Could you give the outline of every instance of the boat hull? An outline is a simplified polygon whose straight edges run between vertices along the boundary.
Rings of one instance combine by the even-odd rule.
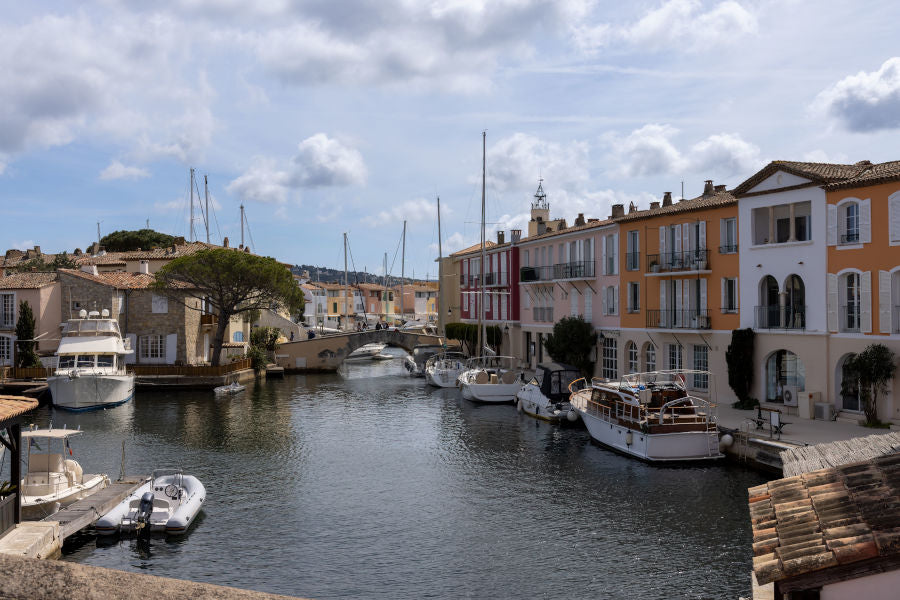
[[[47,378],[53,405],[66,410],[79,411],[105,408],[125,403],[133,398],[134,388],[134,376],[130,374],[114,375],[100,375],[86,374],[72,378],[67,375],[55,375]]]
[[[579,417],[577,413],[568,402],[559,403],[559,407],[548,399],[535,386],[527,385],[522,387],[516,395],[517,405],[522,412],[532,417],[550,422],[562,424],[577,421]]]
[[[518,383],[509,384],[497,383],[488,383],[484,384],[461,382],[461,391],[464,398],[471,401],[485,403],[511,403],[515,401],[517,392],[522,384]]]
[[[102,474],[87,474],[83,476],[82,483],[63,488],[58,491],[37,496],[22,495],[21,517],[26,520],[42,519],[73,503],[109,486],[109,480],[107,476]]]
[[[150,532],[177,535],[184,534],[195,520],[205,500],[205,487],[196,477],[184,475],[181,479],[186,497],[168,513],[158,513],[155,507],[150,524]],[[112,535],[118,533],[134,533],[135,528],[133,503],[140,500],[144,493],[151,492],[159,499],[166,499],[164,489],[175,480],[170,475],[149,481],[139,487],[109,512],[102,516],[95,524],[95,530],[100,535]]]
[[[429,384],[436,387],[447,388],[457,387],[457,381],[462,369],[455,370],[449,369],[426,369],[425,373],[426,381]]]
[[[718,451],[718,436],[716,431],[697,431],[651,434],[636,431],[576,408],[585,424],[592,439],[604,446],[619,452],[650,462],[677,462],[715,460],[724,457]],[[710,448],[715,448],[715,453],[711,452]]]

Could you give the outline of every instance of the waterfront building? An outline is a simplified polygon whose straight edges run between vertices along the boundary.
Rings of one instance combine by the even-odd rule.
[[[824,185],[827,214],[825,241],[827,253],[826,300],[827,330],[831,333],[827,349],[827,386],[820,391],[827,395],[820,400],[834,405],[836,411],[857,416],[863,410],[857,386],[847,380],[846,366],[849,359],[872,343],[884,344],[900,358],[900,161],[870,165],[854,177]],[[900,396],[889,394],[878,399],[878,415],[879,419],[900,421]],[[900,373],[890,388],[900,390]]]
[[[42,356],[52,354],[58,344],[60,306],[61,298],[60,286],[57,273],[37,272],[23,272],[0,277],[0,366],[12,366],[15,356],[16,327],[19,316],[19,303],[27,300],[35,317],[35,336],[46,338],[35,347]]]
[[[361,283],[357,286],[360,291],[365,315],[373,320],[390,321],[394,320],[395,308],[395,294],[392,288],[385,289],[384,286],[371,283]]]
[[[324,327],[325,321],[327,317],[327,300],[325,290],[318,284],[311,282],[307,282],[300,285],[303,292],[305,301],[303,319],[304,323],[309,327],[315,328]]]
[[[687,369],[708,370],[717,374],[716,389],[720,400],[733,401],[733,394],[727,384],[725,353],[733,331],[738,325],[738,201],[721,185],[715,186],[707,179],[702,195],[673,202],[671,193],[666,192],[661,202],[653,202],[648,210],[637,210],[633,205],[625,215],[620,207],[614,215],[619,232],[621,327],[621,333],[615,341],[604,340],[599,373],[607,377],[637,372],[667,369]],[[702,395],[711,390],[708,378],[697,374],[686,382],[689,388]]]
[[[581,316],[598,330],[602,340],[614,340],[618,334],[620,308],[619,293],[618,226],[611,220],[587,219],[580,213],[571,227],[567,227],[564,219],[549,221],[549,204],[540,185],[532,205],[529,232],[535,232],[520,243],[520,266],[521,327],[523,358],[531,368],[550,359],[544,348],[544,340],[552,331],[555,322],[566,316]]]

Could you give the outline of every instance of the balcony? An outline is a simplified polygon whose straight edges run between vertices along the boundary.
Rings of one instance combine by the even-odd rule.
[[[533,320],[537,322],[547,322],[551,323],[555,321],[553,321],[553,307],[533,307]]]
[[[484,276],[484,281],[485,287],[500,286],[504,286],[508,285],[506,273],[500,272],[496,272],[492,273],[486,273]]]
[[[721,245],[718,249],[720,254],[734,254],[738,253],[738,244],[727,244],[725,245]]]
[[[216,325],[218,321],[217,315],[211,314],[202,314],[200,317],[200,321],[202,326],[209,326]]]
[[[549,266],[543,266],[539,267],[535,266],[526,266],[520,268],[520,282],[524,282],[553,281],[553,267]]]
[[[850,304],[840,306],[839,320],[839,330],[842,332],[857,333],[861,331],[860,322],[860,304]]]
[[[787,305],[783,307],[778,305],[770,306],[755,306],[755,329],[768,329],[801,330],[805,329],[806,313],[806,305]]]
[[[594,278],[595,274],[594,261],[574,261],[576,262],[563,263],[557,264],[553,266],[553,274],[556,279],[577,279]]]
[[[860,244],[860,239],[859,232],[857,231],[855,232],[848,232],[844,233],[839,236],[839,245],[845,245]]]
[[[646,311],[646,327],[651,328],[680,329],[710,329],[710,321],[708,309],[652,309]]]
[[[709,252],[706,248],[702,249],[678,252],[668,252],[661,254],[647,254],[647,271],[655,273],[660,272],[699,271],[707,269],[708,265],[708,256]]]
[[[626,260],[626,270],[631,271],[635,271],[639,270],[640,266],[640,252],[629,252],[625,254]]]

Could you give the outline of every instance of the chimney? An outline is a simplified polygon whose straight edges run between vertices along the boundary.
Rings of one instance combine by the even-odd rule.
[[[660,202],[658,201],[654,201],[650,203],[650,210],[659,209],[660,207]]]
[[[515,244],[519,242],[521,238],[521,233],[523,232],[519,229],[513,229],[510,231],[511,237],[511,242]]]
[[[618,218],[624,216],[624,204],[612,204],[612,213],[610,218]]]
[[[34,246],[34,251],[37,256],[41,256],[42,254],[40,246],[36,246],[38,245]]]
[[[586,221],[583,213],[579,213],[576,219],[574,224],[576,227],[582,225],[584,225]]]
[[[501,230],[497,232],[497,245],[501,245],[505,243],[505,232]]]
[[[229,248],[229,239],[227,236],[223,238],[223,247],[225,248]]]
[[[703,193],[703,197],[709,197],[715,195],[715,189],[713,185],[713,180],[705,180],[705,184]]]
[[[723,185],[716,185],[714,186],[715,192],[722,192],[726,191],[726,185],[722,184]]]
[[[149,274],[149,261],[145,260],[141,260],[140,263],[139,268],[139,272],[142,274]]]
[[[671,192],[665,192],[663,197],[662,204],[663,207],[670,206],[672,205],[672,197]]]
[[[174,244],[177,245],[184,245],[185,243],[185,238],[181,236],[174,238]]]
[[[81,267],[81,271],[92,275],[97,276],[98,274],[98,270],[96,265],[84,265]]]

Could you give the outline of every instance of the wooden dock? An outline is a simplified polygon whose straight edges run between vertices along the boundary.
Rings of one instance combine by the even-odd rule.
[[[122,481],[112,482],[110,486],[76,502],[45,518],[41,521],[59,523],[61,540],[65,540],[69,536],[94,523],[101,517],[108,512],[144,483],[149,478],[132,476]]]

